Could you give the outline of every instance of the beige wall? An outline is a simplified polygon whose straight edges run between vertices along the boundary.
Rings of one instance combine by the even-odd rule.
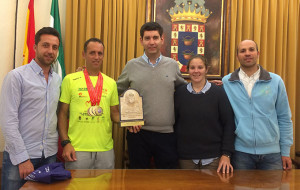
[[[0,68],[0,85],[2,88],[2,82],[5,76],[9,71],[13,69],[15,32],[15,18],[16,4],[16,0],[0,0],[0,5],[1,9],[0,14],[0,29],[1,33],[0,38],[0,55],[1,59]],[[22,66],[22,56],[24,43],[25,33],[25,28],[27,9],[29,0],[19,0],[18,3],[17,28],[16,37],[16,53],[15,57],[16,63],[15,62],[16,67]],[[35,15],[35,27],[36,31],[45,26],[49,26],[50,16],[50,12],[52,0],[35,0],[35,9],[34,7]],[[59,0],[59,4],[63,44],[64,44],[65,22],[66,0]],[[4,147],[4,141],[3,136],[0,130],[0,151],[3,151]]]

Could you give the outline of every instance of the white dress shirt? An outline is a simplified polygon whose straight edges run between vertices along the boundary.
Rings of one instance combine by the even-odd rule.
[[[241,68],[239,72],[239,77],[245,88],[249,96],[250,97],[251,97],[251,93],[254,85],[257,80],[259,79],[260,75],[260,66],[259,68],[254,74],[249,77]]]

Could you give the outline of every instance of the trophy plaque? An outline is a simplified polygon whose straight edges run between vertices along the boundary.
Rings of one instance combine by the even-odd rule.
[[[119,97],[120,115],[120,119],[121,127],[131,126],[144,125],[144,116],[143,111],[142,98],[136,90],[132,89],[128,89]]]

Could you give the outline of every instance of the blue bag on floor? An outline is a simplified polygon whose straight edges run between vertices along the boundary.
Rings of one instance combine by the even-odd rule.
[[[70,171],[64,169],[64,167],[63,163],[52,163],[40,167],[34,171],[25,178],[25,180],[28,180],[40,182],[47,183],[49,184],[56,181],[59,181],[71,178],[71,174]]]

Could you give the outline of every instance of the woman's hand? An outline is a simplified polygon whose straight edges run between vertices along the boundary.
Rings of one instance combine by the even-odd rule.
[[[228,156],[224,155],[222,155],[219,162],[219,168],[218,166],[217,172],[228,173],[233,172],[233,168],[230,162],[230,158]]]

